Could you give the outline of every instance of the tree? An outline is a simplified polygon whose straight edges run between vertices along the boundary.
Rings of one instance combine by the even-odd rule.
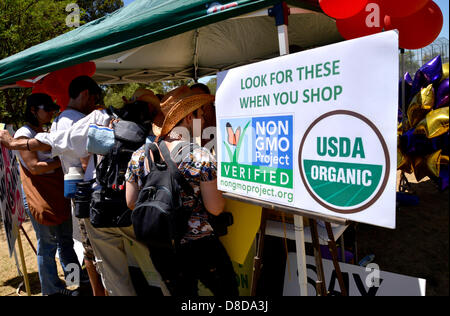
[[[217,79],[218,78],[214,77],[210,79],[206,84],[210,90],[211,94],[215,95],[216,94],[217,86]]]
[[[65,7],[71,1],[58,1],[10,0],[0,0],[0,59],[5,58],[70,30],[65,25],[66,14]],[[17,126],[22,120],[24,109],[24,105],[26,98],[30,93],[30,89],[10,89],[8,90],[0,91],[0,122],[11,123]]]
[[[133,83],[118,85],[112,85],[105,87],[106,91],[104,101],[104,105],[108,106],[121,107],[123,104],[122,97],[124,96],[128,99],[130,99],[136,90],[140,88],[148,89],[152,91],[156,94],[165,94],[170,91],[182,85],[192,85],[194,80],[174,80],[172,81],[163,81],[153,82],[148,84],[140,83]]]
[[[74,2],[73,0],[0,0],[0,59],[13,55],[30,47],[46,41],[73,29],[66,25],[66,18],[68,14],[66,10],[67,5]],[[16,128],[23,123],[23,115],[26,97],[31,93],[31,89],[9,89],[0,91],[0,122],[15,125]],[[110,0],[106,1],[83,1],[83,8],[92,14],[81,17],[81,23],[90,21],[93,16],[98,17],[111,12],[119,5],[123,5],[123,1],[117,1]]]
[[[85,14],[82,18],[87,22],[103,17],[105,14],[113,12],[124,6],[123,0],[78,0],[76,1],[79,6],[81,11]]]
[[[408,72],[413,76],[420,66],[415,53],[411,50],[407,50],[404,54],[404,59],[405,67],[404,69],[405,73]],[[403,76],[402,71],[402,60],[400,55],[400,65],[399,63],[400,76]]]

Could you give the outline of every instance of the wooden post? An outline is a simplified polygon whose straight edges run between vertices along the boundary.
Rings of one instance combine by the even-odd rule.
[[[303,217],[298,215],[294,215],[294,223],[295,233],[296,249],[297,263],[298,279],[300,290],[300,296],[308,296],[307,281],[306,253],[304,230]]]
[[[325,222],[326,229],[328,234],[328,244],[332,257],[332,259],[336,273],[340,287],[342,295],[343,296],[348,296],[344,281],[342,275],[338,260],[338,253],[334,236],[331,226],[330,222]],[[345,263],[345,256],[343,259]]]
[[[254,256],[253,272],[251,290],[251,296],[256,296],[257,283],[260,277],[262,265],[262,260],[264,245],[264,239],[267,220],[266,210],[264,208],[262,209],[260,229],[257,244],[257,252],[255,258]]]
[[[37,252],[36,249],[33,244],[23,227],[21,224],[20,229],[21,229],[29,244],[32,249],[37,256]]]
[[[24,281],[26,289],[26,291],[28,296],[31,296],[31,292],[30,287],[28,275],[26,266],[24,254],[22,245],[20,232],[18,228],[17,227],[13,228],[16,230],[17,234],[17,240],[21,262],[23,274]]]
[[[309,219],[310,225],[311,235],[314,252],[318,280],[316,282],[316,290],[318,296],[327,296],[327,292],[325,278],[324,274],[322,258],[321,254],[320,245],[317,227],[317,222],[313,219]]]

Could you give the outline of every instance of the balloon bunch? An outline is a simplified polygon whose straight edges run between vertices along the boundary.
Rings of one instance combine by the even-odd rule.
[[[346,39],[352,39],[377,33],[386,30],[392,30],[397,29],[399,32],[399,44],[401,48],[408,49],[417,49],[422,48],[432,43],[439,35],[443,25],[443,15],[438,5],[434,2],[430,0],[319,0],[320,5],[325,14],[336,19],[337,28],[342,36]]]
[[[32,93],[45,93],[51,96],[54,101],[64,110],[67,106],[69,101],[69,95],[68,93],[70,82],[74,79],[80,76],[87,76],[91,77],[95,74],[96,66],[94,62],[86,62],[76,65],[55,71],[48,74],[40,80],[28,80],[18,81],[16,84],[22,87],[29,88],[33,88]]]
[[[404,93],[406,102],[405,113],[402,113],[402,97],[399,98],[398,159],[398,169],[408,173],[414,173],[417,182],[427,176],[436,181],[441,190],[447,189],[449,182],[449,64],[442,65],[441,56],[437,56],[421,67],[412,79],[408,72],[400,81],[400,96]],[[404,82],[405,91],[401,90]]]

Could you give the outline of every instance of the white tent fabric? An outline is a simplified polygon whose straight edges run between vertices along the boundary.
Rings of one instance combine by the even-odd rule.
[[[212,24],[156,42],[123,52],[95,60],[97,71],[93,79],[102,84],[118,84],[134,82],[140,82],[145,83],[153,81],[184,79],[196,79],[206,76],[213,75],[220,71],[255,62],[279,56],[279,50],[277,32],[274,18],[268,16],[268,8],[253,13]],[[324,14],[299,8],[291,7],[289,19],[289,43],[296,51],[329,44],[342,40],[334,21]]]

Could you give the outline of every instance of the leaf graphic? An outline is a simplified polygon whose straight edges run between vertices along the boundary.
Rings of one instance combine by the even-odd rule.
[[[245,136],[246,131],[249,126],[251,122],[252,121],[249,121],[244,128],[237,145],[236,144],[236,148],[233,159],[233,162],[237,163],[238,162],[239,154],[241,148],[241,144]]]
[[[228,154],[230,162],[233,162],[233,155],[230,148],[226,142],[224,140],[224,143],[226,147]]]

